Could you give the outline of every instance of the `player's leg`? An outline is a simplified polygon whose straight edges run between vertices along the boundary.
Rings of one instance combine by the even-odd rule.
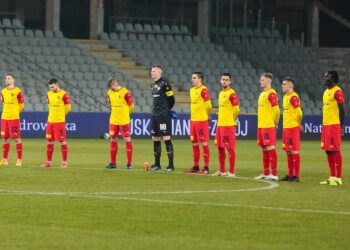
[[[293,168],[293,164],[291,150],[291,141],[292,143],[290,136],[288,127],[283,129],[282,138],[282,148],[286,153],[288,170],[288,174],[284,177],[278,180],[281,181],[289,181],[293,176],[293,172],[294,172]]]
[[[341,141],[342,131],[340,125],[334,125],[336,126],[332,126],[332,133],[334,137],[334,147],[336,151],[335,152],[335,161],[336,179],[337,177],[336,182],[338,185],[342,185],[342,179],[341,181],[342,175],[342,155],[340,150],[341,148]]]
[[[199,137],[200,141],[202,144],[203,153],[204,163],[204,167],[200,172],[200,174],[208,174],[209,172],[210,153],[210,149],[208,144],[209,140],[209,128],[208,121],[204,122],[201,122],[201,127],[199,131]]]
[[[337,181],[336,173],[336,169],[337,153],[334,142],[334,136],[332,133],[335,131],[332,131],[331,126],[324,125],[322,130],[321,141],[321,148],[326,151],[325,152],[327,156],[328,166],[329,166],[330,176],[327,180],[323,181],[320,182],[321,185],[338,185]]]
[[[224,176],[227,174],[225,173],[226,165],[225,167],[226,155],[223,140],[222,127],[219,127],[218,125],[216,132],[215,140],[215,144],[217,147],[218,148],[219,170],[215,172],[212,176]]]
[[[1,120],[1,136],[3,139],[3,150],[2,159],[0,163],[1,166],[7,166],[8,164],[8,156],[10,148],[10,137],[8,121],[6,120]]]
[[[46,150],[46,155],[47,157],[46,162],[44,162],[41,166],[41,167],[45,167],[47,168],[51,167],[52,159],[54,148],[54,144],[53,144],[55,139],[53,131],[53,124],[51,123],[47,123],[46,130],[46,139],[47,143]]]
[[[68,149],[68,146],[66,140],[66,127],[64,122],[60,123],[53,123],[53,130],[54,136],[56,141],[59,141],[61,150],[62,160],[61,164],[61,168],[67,168]]]
[[[229,155],[229,165],[230,163],[229,171],[227,175],[229,177],[235,177],[235,161],[236,157],[235,153],[236,139],[236,134],[235,127],[231,127],[233,128],[227,128],[227,135],[229,138],[229,144],[227,148]]]
[[[110,124],[109,126],[110,142],[110,163],[105,167],[108,169],[115,169],[116,167],[116,163],[118,148],[118,142],[119,126],[117,125]]]
[[[261,147],[262,152],[263,170],[263,174],[259,174],[261,175],[255,177],[255,179],[267,179],[269,175],[269,170],[270,160],[269,153],[264,145],[263,132],[261,128],[258,128],[257,133],[257,145]]]
[[[166,147],[166,149],[168,157],[168,165],[165,171],[172,172],[175,170],[174,165],[173,158],[174,160],[174,152],[173,145],[171,140],[171,136],[169,135],[165,136],[163,136],[163,139],[165,143]]]
[[[190,124],[190,139],[192,144],[193,158],[193,167],[190,168],[184,171],[184,173],[190,173],[188,174],[198,173],[199,171],[200,152],[200,148],[196,131],[196,123],[191,121]]]
[[[60,141],[61,151],[62,157],[61,168],[67,168],[67,162],[68,152],[68,148],[66,140],[62,140],[64,141]]]
[[[266,149],[269,155],[271,170],[272,170],[272,174],[269,175],[269,179],[274,180],[278,180],[277,171],[277,155],[275,147],[275,145],[269,145],[271,146],[267,146]]]
[[[22,154],[23,148],[21,138],[15,138],[16,148],[17,157],[16,166],[22,166]]]
[[[10,138],[14,138],[16,145],[16,149],[17,157],[16,166],[22,166],[22,143],[20,137],[21,137],[20,128],[20,121],[19,119],[17,120],[12,120],[8,121],[10,130],[9,129],[10,137]]]
[[[151,171],[157,171],[161,169],[160,161],[161,155],[161,150],[162,152],[161,145],[161,140],[159,128],[159,122],[156,117],[152,117],[151,124],[151,132],[153,144],[154,159],[154,163],[150,168]]]
[[[123,125],[121,128],[121,133],[126,145],[126,149],[127,163],[126,167],[127,169],[131,169],[132,167],[132,162],[133,150],[133,146],[130,134],[130,124],[126,125]]]
[[[166,169],[164,169],[168,172],[172,172],[175,170],[174,165],[174,152],[173,145],[171,139],[172,127],[171,122],[171,118],[169,117],[163,118],[159,125],[159,131],[161,131],[162,137],[162,138],[164,141],[166,146],[166,150],[168,157],[168,165]]]
[[[289,182],[300,182],[300,156],[299,151],[291,151],[290,153],[291,157],[292,171],[292,176],[289,180]]]

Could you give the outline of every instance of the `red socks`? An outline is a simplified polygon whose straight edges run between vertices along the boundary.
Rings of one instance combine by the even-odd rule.
[[[209,146],[207,145],[203,146],[205,145],[202,146],[203,150],[204,162],[204,166],[208,167],[209,166],[210,154]]]
[[[327,158],[330,172],[330,176],[333,177],[337,176],[336,175],[336,170],[335,165],[336,159],[336,155],[332,153],[327,153]]]
[[[275,149],[270,149],[272,150],[263,150],[263,161],[264,171],[264,175],[269,175],[270,171],[269,172],[269,167],[271,164],[272,174],[272,175],[277,176],[277,154]]]
[[[126,144],[126,148],[127,160],[127,164],[131,164],[132,162],[133,146],[132,141],[127,141]]]
[[[291,156],[293,157],[292,158],[294,170],[294,176],[298,177],[299,179],[300,175],[300,154],[295,154]]]
[[[289,177],[293,177],[294,170],[293,167],[294,169],[293,162],[293,155],[289,154],[287,154],[288,170],[288,175]]]
[[[193,166],[199,166],[200,154],[200,150],[199,145],[192,145],[193,153]]]
[[[271,149],[273,150],[269,150],[270,162],[272,171],[272,175],[277,176],[277,154],[275,149]]]
[[[300,154],[287,154],[288,164],[288,175],[289,177],[293,177],[294,176],[299,178],[300,176]]]
[[[21,160],[22,158],[22,143],[17,143],[16,145],[17,159]]]
[[[3,156],[2,158],[7,160],[8,158],[8,156],[10,148],[10,143],[4,143],[3,146]]]
[[[221,147],[218,147],[219,158],[220,172],[225,172],[225,159],[226,157],[225,148]]]
[[[118,143],[116,142],[111,142],[110,145],[110,160],[112,164],[116,164],[116,158],[118,150]]]
[[[66,162],[67,160],[68,149],[67,144],[61,144],[61,150],[62,158],[63,162]]]
[[[264,149],[263,154],[263,163],[264,171],[264,175],[269,175],[269,171],[270,173],[269,169],[270,161],[269,151],[265,151]]]
[[[230,168],[229,170],[231,174],[234,174],[235,172],[235,152],[233,148],[229,148],[228,150],[229,154],[229,158]]]
[[[47,144],[47,151],[46,149],[47,157],[47,161],[50,162],[52,161],[52,157],[54,148],[54,144]]]
[[[335,155],[335,162],[336,176],[337,178],[341,178],[342,176],[342,155],[340,151],[336,154]]]

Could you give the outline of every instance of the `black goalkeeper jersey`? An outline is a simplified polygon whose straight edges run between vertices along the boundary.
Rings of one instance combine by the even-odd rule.
[[[156,81],[151,85],[153,101],[152,114],[155,117],[159,117],[170,116],[170,111],[171,109],[174,105],[175,101],[171,86],[169,83],[162,78],[160,78],[160,79]]]

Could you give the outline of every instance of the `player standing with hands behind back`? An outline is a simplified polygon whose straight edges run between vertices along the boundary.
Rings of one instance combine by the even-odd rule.
[[[339,79],[337,71],[327,71],[324,77],[324,85],[328,88],[324,91],[323,100],[323,111],[322,118],[323,116],[322,125],[323,125],[321,141],[321,148],[326,152],[327,156],[328,163],[330,171],[330,175],[329,179],[320,182],[321,185],[342,185],[342,162],[341,145],[342,127],[344,123],[345,118],[344,97],[343,92],[337,84]]]
[[[40,166],[47,168],[51,168],[52,157],[54,149],[54,141],[59,141],[61,148],[62,159],[61,168],[67,168],[67,158],[68,150],[66,140],[66,116],[71,110],[70,98],[67,92],[61,89],[57,79],[51,79],[48,84],[50,91],[47,92],[47,98],[49,111],[46,130],[47,150],[47,160]]]
[[[191,106],[190,129],[190,138],[192,143],[193,155],[194,163],[192,167],[184,172],[188,173],[209,174],[209,166],[210,152],[208,143],[209,141],[209,125],[208,121],[210,113],[212,106],[210,99],[210,95],[208,90],[203,84],[204,76],[202,72],[194,72],[192,75],[192,86],[193,86],[190,90]],[[200,151],[200,144],[202,144],[203,153],[204,161],[204,166],[202,170],[199,169]]]
[[[165,142],[166,146],[166,150],[168,155],[169,164],[165,171],[171,172],[174,171],[174,167],[173,160],[174,154],[173,145],[171,141],[172,126],[171,119],[171,110],[175,104],[175,100],[173,92],[171,87],[169,83],[162,78],[163,67],[160,65],[153,65],[150,73],[151,77],[154,81],[151,87],[152,89],[153,104],[152,111],[152,119],[151,123],[152,129],[151,133],[154,149],[155,163],[151,167],[150,171],[157,171],[161,169],[160,163],[161,151],[161,139]]]
[[[3,149],[3,156],[0,165],[3,166],[8,166],[8,156],[10,148],[10,138],[14,138],[16,145],[17,157],[16,166],[22,166],[22,146],[20,130],[20,114],[24,108],[24,97],[20,89],[15,86],[15,75],[12,73],[7,73],[6,78],[6,87],[2,90],[1,95],[3,107],[1,121],[1,136],[4,140]]]
[[[279,121],[280,115],[280,110],[276,91],[272,88],[272,84],[273,76],[271,73],[262,73],[260,80],[260,85],[263,90],[260,95],[258,101],[258,132],[257,136],[258,146],[260,146],[262,150],[263,156],[263,165],[264,173],[254,178],[256,179],[263,179],[278,180],[277,171],[277,155],[275,147],[276,143],[276,139],[277,127]],[[270,175],[270,165],[272,172]]]
[[[105,168],[112,169],[116,168],[116,158],[118,150],[118,141],[117,143],[119,132],[120,132],[126,144],[127,165],[126,166],[127,170],[132,168],[132,159],[133,147],[130,135],[130,115],[134,108],[133,98],[130,92],[125,88],[120,85],[116,79],[113,78],[108,81],[108,100],[111,110],[109,129],[110,139],[111,137],[110,150],[110,162]]]

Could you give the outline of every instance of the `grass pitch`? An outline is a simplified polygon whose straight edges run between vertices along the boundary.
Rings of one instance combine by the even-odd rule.
[[[349,160],[350,142],[343,142],[344,185],[336,187],[320,186],[319,181],[329,177],[325,154],[319,148],[319,141],[303,141],[301,155],[301,183],[271,183],[252,180],[251,178],[261,173],[261,153],[254,141],[238,141],[236,152],[236,173],[240,178],[232,179],[221,177],[202,176],[181,174],[183,170],[192,166],[192,151],[189,140],[174,140],[176,173],[156,173],[143,171],[143,161],[153,162],[152,145],[151,140],[134,140],[134,159],[133,170],[125,170],[125,153],[124,142],[119,142],[118,170],[104,170],[109,158],[109,143],[105,140],[69,140],[69,169],[60,169],[60,149],[58,144],[55,145],[54,161],[51,170],[38,167],[45,159],[45,140],[24,140],[24,167],[15,167],[15,148],[12,143],[10,155],[10,166],[0,169],[0,249],[330,249],[350,249],[350,221]],[[279,176],[283,177],[286,173],[286,158],[284,152],[278,150]],[[217,153],[211,141],[211,173],[218,169]],[[163,143],[162,168],[166,167],[166,158],[165,147]]]

